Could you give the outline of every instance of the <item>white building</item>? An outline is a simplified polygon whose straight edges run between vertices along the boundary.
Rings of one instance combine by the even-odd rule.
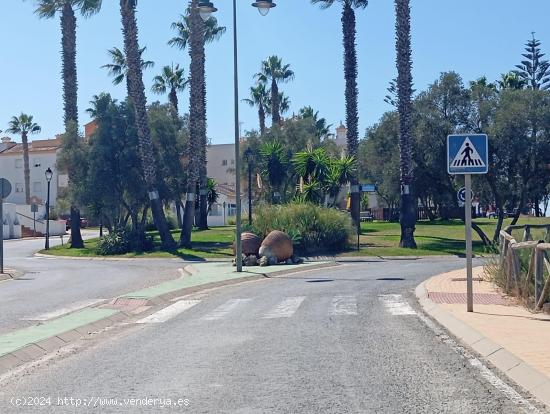
[[[50,167],[54,175],[51,181],[50,198],[52,207],[55,207],[59,187],[67,186],[67,175],[58,175],[56,167],[57,153],[61,144],[61,140],[57,138],[46,140],[36,140],[29,143],[30,179],[30,198],[35,200],[37,204],[45,204],[47,196],[47,181],[45,175],[45,171]],[[23,162],[23,148],[21,143],[16,143],[6,137],[1,139],[2,144],[0,147],[0,177],[7,179],[12,184],[12,192],[4,202],[20,205],[26,205],[25,194],[25,186]]]

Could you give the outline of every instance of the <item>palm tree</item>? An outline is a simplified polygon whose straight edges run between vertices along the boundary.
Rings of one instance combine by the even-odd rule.
[[[250,88],[250,97],[242,100],[247,103],[252,107],[258,107],[258,113],[260,132],[261,135],[265,135],[266,127],[265,123],[266,113],[268,110],[268,106],[269,96],[266,87],[265,83],[259,82],[254,86]]]
[[[290,110],[290,106],[291,102],[289,97],[282,92],[278,92],[278,99],[279,115],[280,115],[284,114]],[[273,114],[273,110],[272,97],[268,96],[266,104],[266,111],[267,113],[272,115]]]
[[[108,70],[108,74],[113,77],[113,84],[118,85],[122,83],[125,79],[127,75],[128,68],[126,62],[126,58],[123,51],[116,47],[114,47],[107,51],[112,63],[101,66],[101,68]],[[154,67],[154,61],[144,61],[142,57],[147,47],[144,47],[139,50],[141,60],[141,64],[142,70]],[[129,87],[128,89],[128,96],[129,94]]]
[[[278,125],[281,123],[281,119],[280,115],[281,107],[279,96],[279,89],[278,84],[288,82],[294,79],[294,73],[290,68],[290,64],[283,64],[282,60],[279,56],[272,55],[262,62],[261,71],[257,74],[255,76],[258,81],[264,83],[270,83],[271,87],[272,119],[272,125]]]
[[[21,135],[23,149],[24,171],[25,193],[26,204],[30,204],[30,166],[29,157],[28,134],[36,134],[41,131],[41,127],[33,121],[33,116],[22,113],[18,116],[13,116],[6,131],[8,133]]]
[[[75,13],[75,9],[79,10],[82,16],[88,17],[100,11],[102,4],[102,0],[37,0],[35,13],[41,18],[53,18],[59,12],[62,36],[62,70],[63,90],[65,134],[65,139],[76,141],[78,137],[68,132],[78,130],[78,107],[77,103],[78,91],[76,56],[76,33],[77,21]],[[83,248],[84,244],[80,230],[80,213],[76,206],[71,205],[71,248]],[[68,165],[67,170],[70,180],[76,176],[79,166],[76,161],[73,165]],[[74,146],[67,145],[67,149]]]
[[[508,89],[513,89],[517,90],[524,89],[528,86],[528,82],[524,79],[520,78],[520,77],[517,73],[512,71],[512,72],[501,74],[501,79],[497,81],[498,86],[501,90]]]
[[[183,50],[189,45],[189,52],[191,60],[190,71],[190,87],[191,93],[190,106],[197,106],[196,110],[190,109],[191,118],[190,129],[189,154],[198,152],[199,158],[196,163],[190,163],[190,168],[197,168],[200,191],[199,206],[200,210],[199,219],[199,229],[208,229],[207,175],[206,156],[207,139],[206,134],[206,87],[205,64],[205,44],[219,39],[225,33],[226,28],[218,25],[217,21],[213,16],[204,23],[197,11],[198,0],[191,0],[186,14],[180,16],[180,20],[172,24],[172,28],[176,30],[176,36],[171,39],[168,44]],[[191,242],[192,219],[188,218],[187,226],[182,226],[182,236],[179,241],[181,245],[190,246]],[[194,208],[186,203],[186,211],[189,211],[189,215],[193,215]],[[198,117],[195,121],[192,117]],[[196,143],[192,142],[197,139]],[[193,174],[189,177],[193,178]]]
[[[344,55],[344,73],[346,85],[345,90],[347,135],[347,150],[349,155],[357,159],[357,153],[359,140],[358,121],[357,53],[356,52],[356,19],[354,9],[362,9],[366,8],[368,4],[368,0],[338,0],[343,6],[341,21],[342,23]],[[354,176],[350,183],[352,187],[351,198],[351,208],[352,216],[356,224],[359,222],[360,208],[360,194],[357,190],[358,180],[357,176]],[[333,5],[337,0],[310,0],[315,4],[320,4],[321,8],[325,9]]]
[[[319,118],[319,112],[314,110],[311,106],[307,106],[299,109],[299,116],[303,119],[311,118],[313,121],[317,138],[321,139],[325,138],[329,133],[331,128],[332,128],[332,124],[327,124],[327,120],[324,118]]]
[[[134,107],[139,144],[139,152],[146,185],[150,201],[150,205],[155,225],[159,232],[163,248],[168,249],[173,248],[175,243],[168,227],[157,188],[157,175],[150,129],[146,109],[146,100],[142,69],[142,63],[138,41],[138,33],[137,22],[135,14],[136,0],[120,0],[120,9],[123,29],[124,45],[127,67],[127,81],[129,89],[129,97]]]
[[[164,66],[161,75],[155,76],[152,88],[153,93],[164,94],[169,90],[169,100],[177,116],[179,113],[177,92],[184,92],[188,82],[184,75],[184,69],[180,67],[178,63],[175,67],[172,63],[172,66]]]
[[[395,0],[396,26],[396,63],[398,75],[397,80],[397,99],[400,128],[400,137],[399,141],[400,155],[401,205],[400,215],[401,233],[400,247],[411,248],[417,248],[414,236],[417,205],[412,186],[413,181],[412,114],[412,78],[410,12],[410,0]]]
[[[261,164],[261,175],[266,177],[272,192],[272,203],[279,203],[281,200],[281,193],[282,187],[288,174],[288,169],[290,161],[284,146],[281,142],[277,141],[264,143],[260,148]]]

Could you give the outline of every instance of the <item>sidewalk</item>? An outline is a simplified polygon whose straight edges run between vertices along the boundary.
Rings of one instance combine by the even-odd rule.
[[[474,271],[474,313],[466,312],[466,269],[459,270],[432,277],[417,288],[416,293],[424,310],[464,343],[473,349],[503,372],[515,382],[530,392],[541,401],[550,407],[550,315],[530,312],[511,298],[502,293],[491,283],[483,280],[483,267],[476,267]]]

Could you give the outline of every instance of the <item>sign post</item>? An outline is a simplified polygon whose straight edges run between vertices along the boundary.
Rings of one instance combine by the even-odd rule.
[[[11,183],[7,180],[3,178],[0,178],[0,221],[1,225],[0,232],[0,274],[4,274],[4,262],[3,245],[3,241],[4,237],[3,232],[4,227],[3,225],[4,221],[3,216],[3,200],[9,196],[12,190]]]
[[[473,288],[472,255],[472,201],[471,174],[486,174],[488,171],[488,140],[487,135],[481,134],[474,134],[472,135],[449,135],[447,139],[447,159],[448,173],[454,175],[464,175],[465,182],[464,195],[465,219],[466,258],[467,264],[467,312],[473,312]],[[459,191],[459,201],[462,197],[462,191]]]
[[[36,238],[36,214],[38,211],[38,205],[34,203],[32,204],[31,205],[31,210],[33,213],[33,238]]]

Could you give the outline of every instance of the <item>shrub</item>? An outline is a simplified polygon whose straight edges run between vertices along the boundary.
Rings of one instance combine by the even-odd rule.
[[[105,256],[112,255],[120,255],[132,252],[141,252],[153,250],[154,246],[153,238],[147,235],[143,232],[138,232],[130,230],[116,230],[100,239],[97,246],[96,251],[97,254]]]
[[[297,250],[302,253],[338,252],[347,248],[351,231],[351,221],[348,215],[333,209],[322,208],[314,204],[304,203],[305,204],[267,205],[257,208],[253,223],[256,233],[264,237],[273,230],[279,230],[289,234],[293,241]]]
[[[124,231],[115,231],[110,233],[99,240],[96,250],[97,254],[105,256],[110,255],[118,255],[127,253],[131,250],[125,233]]]

